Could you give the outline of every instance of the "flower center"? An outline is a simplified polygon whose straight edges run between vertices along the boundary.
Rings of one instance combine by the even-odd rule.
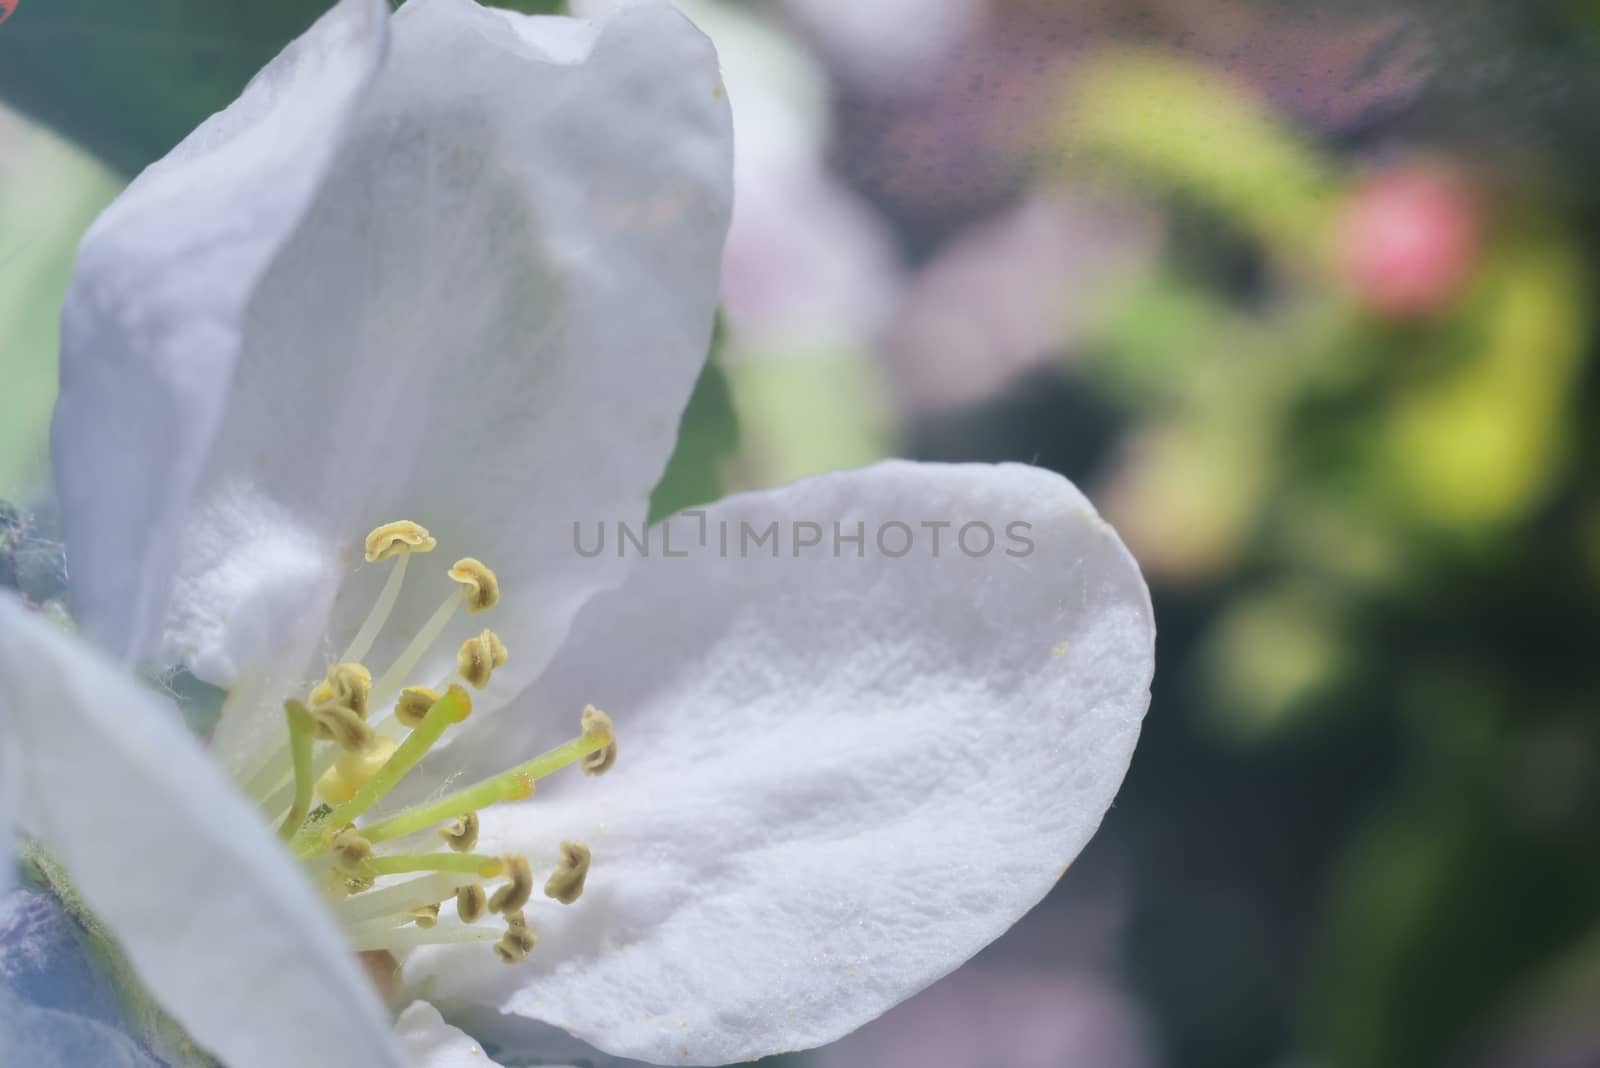
[[[478,559],[461,558],[447,572],[457,585],[377,680],[363,661],[388,623],[413,555],[431,552],[438,543],[418,523],[400,521],[377,526],[365,540],[367,562],[394,561],[372,610],[340,657],[306,695],[284,700],[287,742],[268,756],[244,787],[327,896],[354,950],[399,953],[424,945],[487,941],[507,964],[524,960],[538,939],[522,912],[533,894],[534,876],[527,857],[476,854],[481,809],[529,798],[537,780],[576,763],[589,775],[605,772],[615,760],[616,746],[610,719],[591,705],[582,712],[579,734],[562,745],[489,778],[372,821],[367,814],[405,778],[448,731],[471,715],[469,687],[485,690],[510,653],[489,628],[460,644],[455,671],[427,686],[405,682],[462,610],[474,614],[493,609],[501,596],[495,573]],[[582,843],[562,842],[559,862],[544,885],[545,895],[565,905],[579,899],[590,864],[590,852]],[[446,849],[431,852],[411,838],[435,830]],[[483,885],[491,880],[501,881],[491,895]]]

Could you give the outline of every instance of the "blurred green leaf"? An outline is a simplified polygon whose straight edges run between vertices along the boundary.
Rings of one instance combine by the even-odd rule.
[[[1115,51],[1097,56],[1082,73],[1057,125],[1056,143],[1069,164],[1084,154],[1177,191],[1240,223],[1289,252],[1319,246],[1328,207],[1340,180],[1333,167],[1284,125],[1254,93],[1216,68],[1159,52]]]
[[[1390,414],[1381,463],[1391,474],[1395,495],[1414,516],[1430,524],[1467,533],[1519,517],[1545,496],[1570,452],[1575,381],[1581,370],[1589,332],[1584,271],[1576,252],[1564,238],[1526,238],[1493,251],[1468,312],[1479,322],[1471,344],[1444,373],[1432,375],[1405,392]]]
[[[120,189],[118,178],[52,134],[0,110],[0,384],[0,496],[27,501],[46,483],[47,432],[57,386],[57,354],[61,302],[70,276],[77,240],[97,213]]]
[[[1413,1068],[1417,1065],[1455,1063],[1477,1039],[1504,1022],[1494,1015],[1546,969],[1557,966],[1600,918],[1600,872],[1592,853],[1576,845],[1584,838],[1583,822],[1529,823],[1499,793],[1469,782],[1437,781],[1386,814],[1361,843],[1339,894],[1327,942],[1321,988],[1312,995],[1315,1049],[1343,1068]]]
[[[684,508],[713,501],[722,496],[724,488],[722,469],[724,462],[739,448],[739,429],[726,378],[716,359],[715,351],[720,349],[720,326],[717,339],[713,343],[714,355],[703,368],[682,418],[676,448],[651,498],[649,519],[654,522]]]
[[[133,174],[169,150],[206,117],[229,104],[261,67],[333,5],[327,0],[24,0],[0,32],[0,99],[59,131],[125,174]],[[499,5],[528,13],[551,13],[564,9],[563,0],[511,0]]]
[[[493,5],[526,14],[545,15],[564,13],[566,9],[565,0],[492,0]]]
[[[0,98],[76,141],[116,169],[131,174],[164,154],[203,119],[228,104],[255,72],[329,6],[329,0],[275,0],[251,4],[212,0],[24,0],[0,32]]]
[[[888,402],[878,366],[862,355],[847,353],[769,353],[748,356],[728,368],[735,405],[747,429],[741,459],[747,461],[749,470],[740,469],[755,485],[775,485],[822,472],[856,467],[880,460],[890,454],[886,431]]]

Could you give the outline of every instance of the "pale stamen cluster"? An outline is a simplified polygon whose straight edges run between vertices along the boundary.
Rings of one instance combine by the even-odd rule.
[[[535,880],[527,857],[477,854],[480,810],[533,796],[536,781],[574,763],[590,775],[605,772],[615,760],[616,745],[610,719],[592,706],[583,710],[578,736],[493,777],[373,820],[367,814],[394,790],[449,730],[469,717],[473,706],[467,687],[483,691],[511,655],[496,633],[487,629],[461,643],[454,673],[430,686],[405,683],[462,609],[474,614],[494,608],[501,594],[495,573],[478,559],[461,558],[447,572],[457,585],[377,680],[363,661],[387,623],[400,594],[412,555],[432,551],[438,542],[416,523],[401,521],[378,526],[365,541],[367,562],[395,562],[370,613],[340,657],[304,697],[284,701],[288,742],[264,761],[245,787],[327,895],[355,950],[400,953],[424,945],[490,942],[503,962],[524,960],[538,941],[523,912],[532,895]],[[579,899],[590,864],[590,851],[582,843],[562,842],[559,861],[543,887],[547,897],[566,905]],[[435,828],[446,849],[433,852],[403,852],[402,840]],[[482,884],[500,879],[491,895]]]

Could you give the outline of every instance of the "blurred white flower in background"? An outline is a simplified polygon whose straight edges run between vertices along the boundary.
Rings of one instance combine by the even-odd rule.
[[[941,64],[958,45],[980,28],[987,14],[988,0],[871,0],[855,3],[841,3],[836,0],[784,0],[784,7],[851,76],[908,89],[944,78],[947,74]]]
[[[885,359],[899,404],[912,413],[936,413],[980,403],[1031,370],[1046,365],[1095,328],[1121,291],[1157,262],[1163,228],[1159,213],[1126,197],[1092,189],[1044,189],[999,216],[976,223],[959,233],[911,283],[901,310],[885,341]]]

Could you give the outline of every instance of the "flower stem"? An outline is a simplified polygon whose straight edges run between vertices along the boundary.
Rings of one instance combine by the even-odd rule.
[[[372,843],[403,837],[457,817],[498,803],[523,799],[531,795],[534,782],[613,744],[614,738],[609,730],[597,730],[585,733],[545,753],[507,771],[432,802],[409,809],[361,829],[361,834]]]

